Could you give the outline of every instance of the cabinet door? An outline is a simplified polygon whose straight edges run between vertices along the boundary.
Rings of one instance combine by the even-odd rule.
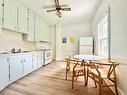
[[[29,18],[28,23],[28,35],[27,40],[30,41],[34,41],[35,39],[35,16],[33,12],[29,10],[29,13],[28,20]]]
[[[13,0],[4,0],[4,23],[3,28],[14,30],[18,29],[17,28],[17,7],[14,3]]]
[[[47,24],[42,21],[40,22],[41,24],[40,23],[41,31],[41,39],[42,41],[46,41],[49,42],[51,38],[50,32],[49,29],[50,28],[48,24]]]
[[[40,20],[39,16],[36,16],[35,23],[35,39],[36,41],[40,41],[41,39],[41,35],[40,24]]]
[[[7,57],[1,57],[0,60],[0,90],[1,90],[9,84],[9,61]]]
[[[27,28],[28,22],[28,9],[23,6],[24,5],[19,4],[18,7],[18,31],[22,33],[26,33],[27,34],[28,30],[27,32],[28,26]]]
[[[3,21],[2,22],[3,14],[3,8],[2,4],[3,4],[2,0],[0,0],[0,29],[2,27]]]
[[[32,54],[23,54],[23,58],[24,66],[24,75],[28,74],[32,72]]]
[[[33,54],[33,58],[32,65],[33,63],[32,68],[34,70],[36,70],[38,67],[38,57],[37,53],[35,53]]]
[[[38,52],[38,67],[41,67],[43,64],[43,53],[42,52]]]
[[[20,55],[16,54],[18,55],[14,55],[10,56],[10,81],[12,82],[22,77],[23,75],[23,68],[22,55],[18,54]]]

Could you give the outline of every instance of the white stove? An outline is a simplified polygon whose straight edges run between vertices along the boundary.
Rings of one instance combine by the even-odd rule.
[[[52,62],[52,51],[50,50],[44,50],[44,65],[46,65]]]

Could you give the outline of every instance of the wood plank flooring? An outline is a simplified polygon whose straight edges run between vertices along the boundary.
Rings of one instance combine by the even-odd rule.
[[[84,86],[84,83],[82,78],[79,78],[75,83],[73,91],[71,88],[71,78],[70,78],[67,80],[65,80],[65,63],[63,62],[54,62],[50,64],[46,66],[45,66],[34,72],[11,84],[4,89],[4,90],[0,92],[0,95],[98,95],[98,88],[94,88],[94,85],[92,80],[89,80],[89,84],[88,86]],[[103,94],[101,95],[114,95],[110,89],[105,88],[103,90]]]

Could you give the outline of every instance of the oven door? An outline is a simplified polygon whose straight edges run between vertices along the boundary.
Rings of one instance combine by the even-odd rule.
[[[45,51],[45,60],[52,58],[52,51]]]

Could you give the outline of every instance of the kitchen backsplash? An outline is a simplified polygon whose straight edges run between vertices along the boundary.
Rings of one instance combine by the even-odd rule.
[[[23,41],[22,36],[22,34],[20,33],[15,32],[7,30],[0,30],[1,34],[0,32],[0,51],[9,50],[13,48],[20,49],[20,48],[24,50],[35,50],[36,48],[36,43],[32,42],[27,42]]]
[[[51,45],[48,43],[37,42],[36,47],[37,50],[46,49],[51,49]]]

